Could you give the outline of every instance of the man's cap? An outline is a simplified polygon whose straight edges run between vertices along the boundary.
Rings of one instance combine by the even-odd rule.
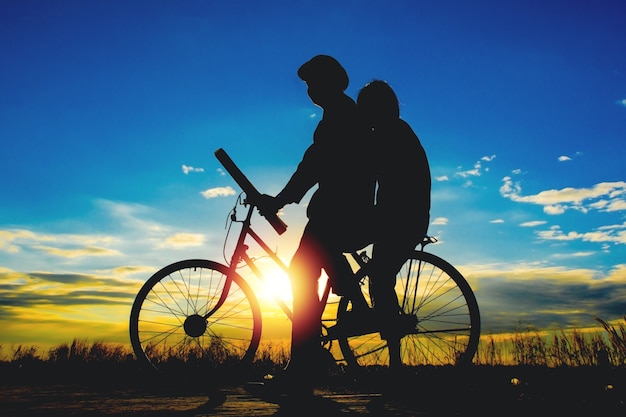
[[[348,87],[349,79],[346,71],[336,59],[327,55],[317,55],[302,65],[298,71],[298,75],[301,79],[309,84],[313,83],[319,85],[324,84],[330,88],[336,89],[343,91]]]

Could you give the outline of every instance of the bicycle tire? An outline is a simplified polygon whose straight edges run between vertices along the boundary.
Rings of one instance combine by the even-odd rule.
[[[400,339],[400,358],[403,365],[408,366],[431,365],[464,365],[471,364],[479,343],[480,333],[480,313],[475,296],[470,286],[460,272],[448,262],[437,256],[427,252],[415,250],[397,274],[396,289],[400,305],[403,313],[417,316],[417,326]],[[389,366],[389,352],[387,341],[381,338],[379,332],[356,336],[339,338],[339,344],[346,364],[350,366]],[[344,298],[340,302],[337,319],[339,323],[343,314],[351,308],[349,300]],[[362,289],[369,303],[369,279],[365,279]]]
[[[261,336],[262,324],[260,308],[256,297],[248,283],[237,273],[232,274],[227,296],[222,305],[205,318],[208,313],[216,307],[218,301],[226,288],[228,267],[212,261],[199,259],[191,259],[174,263],[163,268],[150,277],[138,292],[131,310],[129,328],[133,351],[140,364],[161,371],[170,364],[186,364],[215,367],[231,358],[251,362],[254,358]]]

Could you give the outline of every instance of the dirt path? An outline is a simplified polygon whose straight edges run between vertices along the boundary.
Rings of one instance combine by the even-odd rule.
[[[473,368],[464,372],[444,369],[422,370],[418,373],[405,375],[399,378],[385,379],[383,375],[367,373],[362,379],[336,381],[330,386],[316,389],[316,400],[303,404],[279,404],[261,399],[238,384],[209,388],[198,386],[210,383],[211,377],[199,383],[186,378],[172,379],[166,387],[147,379],[136,382],[127,382],[123,388],[124,379],[93,379],[88,385],[38,384],[34,385],[16,382],[0,385],[0,417],[101,417],[105,416],[154,417],[204,417],[309,416],[331,417],[340,416],[428,417],[503,416],[511,417],[554,415],[580,416],[599,415],[611,417],[626,415],[626,369],[618,369],[607,372],[592,369],[490,368]]]
[[[369,415],[408,416],[416,415],[420,411],[398,403],[383,401],[383,396],[378,393],[343,393],[326,390],[316,390],[316,400],[306,405],[281,405],[262,400],[250,394],[242,387],[235,387],[219,390],[210,394],[175,392],[152,393],[140,390],[110,390],[102,391],[86,388],[56,385],[39,387],[4,387],[0,393],[0,416],[5,417],[70,416],[92,417],[101,416],[145,416],[168,417],[195,417],[212,416],[221,417],[311,415],[313,411],[326,417],[339,416],[365,416]]]

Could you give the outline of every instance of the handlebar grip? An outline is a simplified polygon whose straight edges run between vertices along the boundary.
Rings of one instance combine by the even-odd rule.
[[[286,223],[275,214],[274,215],[268,216],[262,216],[266,218],[266,219],[279,235],[283,234],[286,231],[287,227]]]
[[[257,203],[261,194],[259,192],[243,173],[236,165],[224,149],[220,148],[214,152],[216,157],[246,194],[247,198],[251,204],[257,205]],[[282,234],[287,230],[287,225],[275,214],[267,216],[263,216],[272,226],[278,234]]]

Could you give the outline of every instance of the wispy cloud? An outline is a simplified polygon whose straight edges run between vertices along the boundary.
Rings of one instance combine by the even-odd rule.
[[[0,317],[3,327],[0,343],[12,343],[32,340],[38,344],[45,341],[49,343],[64,342],[79,334],[87,339],[100,339],[104,336],[116,340],[125,341],[127,334],[126,325],[120,324],[127,321],[128,309],[138,290],[138,282],[118,278],[114,275],[110,276],[90,274],[68,273],[25,273],[3,270],[0,274]],[[39,330],[34,328],[31,318],[36,311]]]
[[[208,199],[220,197],[230,196],[236,194],[235,190],[231,186],[226,187],[218,187],[205,190],[200,193],[204,198]]]
[[[14,242],[21,240],[28,239],[30,240],[35,239],[35,234],[28,230],[0,230],[0,251],[6,251],[10,253],[16,253],[20,251],[20,246]]]
[[[504,223],[504,220],[502,219],[493,219],[495,220],[490,220],[489,223],[496,224],[500,224]]]
[[[541,231],[537,231],[537,236],[542,239],[546,240],[565,241],[571,241],[578,240],[590,242],[608,242],[616,244],[626,244],[626,223],[619,225],[603,226],[592,231],[582,233],[574,231],[570,231],[566,233],[562,231],[560,225],[552,226],[549,230]]]
[[[534,227],[542,225],[548,223],[545,221],[530,221],[519,224],[522,227]]]
[[[589,188],[578,188],[568,187],[558,190],[546,190],[534,195],[523,196],[520,183],[513,180],[509,175],[502,179],[503,184],[500,188],[500,194],[504,197],[516,202],[542,205],[546,214],[561,214],[570,209],[585,213],[592,209],[600,211],[609,212],[626,210],[626,182],[622,181],[599,183]]]
[[[139,274],[147,276],[155,271],[155,267],[139,266],[135,266],[127,265],[125,266],[120,266],[112,269],[110,272],[113,276],[120,277],[124,277]]]
[[[70,305],[83,304],[85,300],[80,300],[71,295],[80,292],[92,292],[97,295],[101,304],[107,305],[114,300],[108,299],[112,294],[116,299],[121,298],[128,299],[134,297],[136,290],[136,282],[117,278],[90,274],[66,273],[51,273],[45,272],[27,273],[12,271],[0,272],[0,279],[3,283],[0,287],[0,296],[3,300],[0,309],[8,304],[15,306],[30,306],[37,307],[36,303],[55,304],[61,309],[65,306]]]
[[[431,223],[431,225],[447,225],[448,223],[448,219],[444,217],[438,217],[434,219],[433,219]]]
[[[0,230],[0,252],[5,251],[9,253],[18,253],[26,248],[30,248],[42,251],[54,255],[64,257],[97,256],[108,256],[120,254],[117,251],[94,245],[110,245],[114,240],[111,236],[101,235],[55,234],[39,233],[24,229],[14,229],[12,230]]]
[[[189,247],[196,246],[200,246],[204,244],[205,240],[204,235],[200,234],[192,233],[178,233],[173,235],[166,238],[159,247],[164,248],[183,249]]]
[[[103,211],[105,218],[110,218],[114,220],[115,224],[122,227],[126,231],[131,230],[144,232],[162,232],[163,226],[151,220],[155,212],[153,208],[142,204],[122,202],[113,201],[101,199],[95,202],[96,206]]]
[[[168,217],[154,209],[141,205],[98,200],[96,204],[98,210],[94,210],[92,224],[98,226],[99,230],[95,235],[92,227],[86,227],[78,222],[73,223],[74,230],[85,233],[57,233],[53,231],[42,232],[34,229],[0,229],[0,263],[4,268],[35,271],[55,271],[106,274],[129,277],[142,280],[149,276],[148,271],[175,256],[172,249],[189,249],[194,253],[207,246],[206,251],[214,250],[220,244],[197,232],[197,227],[190,229],[183,218],[183,225],[175,226],[159,221]],[[123,268],[114,273],[109,270],[112,268]]]
[[[195,173],[200,173],[204,172],[204,168],[198,167],[188,166],[183,164],[182,167],[182,172],[186,175],[188,175],[190,172]]]
[[[115,256],[120,255],[120,251],[105,248],[89,246],[78,248],[70,248],[72,249],[38,245],[34,245],[33,249],[39,250],[47,253],[53,255],[66,258],[73,258],[93,256]]]
[[[480,161],[477,161],[474,165],[472,169],[461,171],[456,172],[455,175],[464,178],[466,178],[474,176],[480,176],[482,172],[482,166]]]
[[[474,163],[472,169],[466,170],[456,171],[455,176],[467,179],[471,177],[476,177],[480,176],[485,172],[489,172],[489,167],[484,164],[490,162],[494,160],[497,155],[492,155],[488,156],[484,156]],[[471,185],[471,182],[467,184],[467,185]]]
[[[595,327],[594,317],[623,317],[623,307],[626,303],[626,265],[617,265],[604,273],[590,269],[574,269],[563,267],[550,267],[534,264],[515,264],[458,266],[474,289],[480,301],[481,315],[484,319],[483,327],[486,331],[499,332],[512,328],[511,321],[521,321],[544,330],[561,330],[567,328]],[[579,252],[578,256],[589,256],[584,252]]]
[[[441,175],[443,176],[438,176],[434,178],[436,181],[441,182],[448,181],[449,179],[450,178],[446,175]]]
[[[556,159],[560,162],[564,162],[571,161],[575,158],[577,158],[583,155],[583,153],[579,151],[577,151],[573,156],[563,155],[560,156]]]
[[[576,258],[589,257],[594,255],[597,253],[594,251],[581,251],[577,252],[564,254],[561,253],[552,255],[553,258],[561,258],[559,259],[568,258]]]

